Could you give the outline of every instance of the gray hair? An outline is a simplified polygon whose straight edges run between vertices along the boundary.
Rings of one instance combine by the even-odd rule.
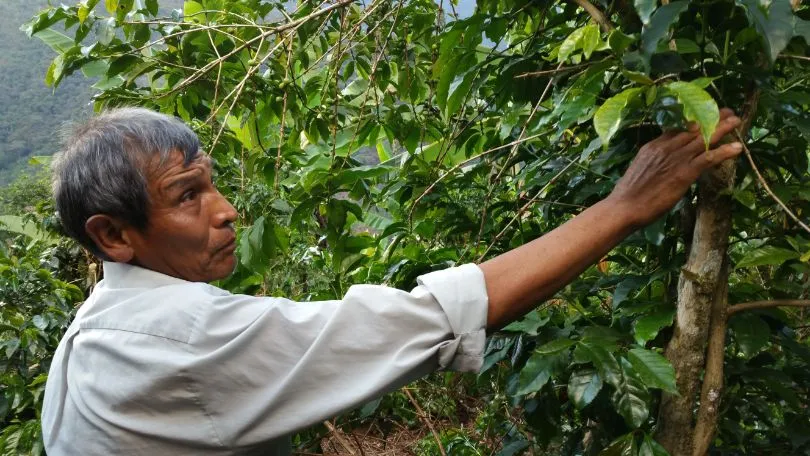
[[[147,185],[146,168],[154,157],[159,156],[162,164],[174,150],[183,152],[185,164],[190,163],[199,153],[200,143],[195,133],[179,119],[142,108],[127,107],[108,110],[79,125],[67,136],[62,151],[58,154],[54,163],[53,190],[57,211],[65,232],[102,259],[107,259],[85,231],[85,224],[90,217],[97,214],[103,214],[118,218],[137,229],[145,229],[148,225],[148,217],[150,202]]]

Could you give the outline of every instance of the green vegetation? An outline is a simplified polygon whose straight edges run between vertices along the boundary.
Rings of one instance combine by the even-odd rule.
[[[748,147],[747,156],[707,174],[672,212],[634,235],[537,310],[490,337],[484,369],[478,376],[438,374],[339,418],[334,425],[347,431],[360,426],[385,434],[391,423],[424,431],[411,450],[420,454],[575,455],[810,454],[810,347],[806,310],[810,288],[810,253],[808,152],[810,93],[810,9],[795,2],[746,0],[615,1],[479,0],[473,15],[457,17],[451,5],[431,1],[301,2],[282,27],[269,23],[284,5],[248,0],[185,0],[182,14],[161,18],[155,1],[112,0],[95,9],[96,1],[47,9],[28,24],[27,32],[48,42],[57,54],[48,79],[61,85],[61,75],[82,70],[101,80],[95,108],[134,103],[179,116],[194,126],[217,163],[218,185],[240,212],[239,267],[221,286],[237,292],[284,295],[301,300],[340,296],[353,283],[376,282],[409,289],[421,272],[484,259],[534,239],[606,196],[642,143],[694,120],[708,137],[722,105],[731,107],[745,120],[739,134]],[[0,454],[17,454],[36,444],[35,431],[11,427],[37,416],[35,400],[4,417]],[[3,238],[9,278],[31,285],[26,263],[41,261],[44,250],[21,250],[22,237]],[[5,310],[29,315],[3,321],[0,343],[9,348],[43,310],[1,297]],[[293,441],[306,452],[318,452],[330,429],[318,426],[298,434]],[[7,348],[4,375],[18,375],[29,391],[40,386]],[[70,273],[85,285],[90,268],[78,254]],[[66,320],[61,315],[42,337],[54,341]],[[59,295],[58,282],[36,296]],[[370,147],[377,159],[360,161]]]
[[[57,90],[47,87],[44,82],[45,71],[53,58],[48,47],[38,40],[30,40],[20,29],[20,25],[49,3],[44,0],[31,1],[25,0],[7,0],[0,3],[0,187],[12,181],[14,177],[28,169],[28,161],[31,156],[52,155],[58,147],[61,124],[78,116],[90,114],[90,86],[92,82],[80,77],[67,78]]]

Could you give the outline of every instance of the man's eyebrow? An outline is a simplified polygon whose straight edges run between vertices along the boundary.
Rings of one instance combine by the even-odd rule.
[[[197,168],[183,173],[180,177],[175,178],[168,183],[163,186],[165,191],[172,190],[178,187],[182,187],[195,182],[203,173],[202,169]]]

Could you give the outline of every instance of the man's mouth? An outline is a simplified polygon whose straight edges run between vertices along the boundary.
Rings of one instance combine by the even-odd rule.
[[[230,254],[234,252],[236,248],[236,240],[235,236],[228,238],[230,239],[215,251],[218,253],[226,253]]]

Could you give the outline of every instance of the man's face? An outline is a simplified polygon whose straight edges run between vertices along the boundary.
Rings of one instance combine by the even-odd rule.
[[[134,251],[134,262],[143,267],[172,276],[195,282],[208,282],[226,277],[233,272],[236,265],[235,251],[236,247],[233,223],[237,217],[236,209],[218,192],[212,180],[212,165],[209,157],[201,154],[187,166],[183,162],[183,154],[177,151],[161,165],[157,159],[147,167],[148,190],[151,201],[148,227],[143,231],[130,230],[130,241]]]

